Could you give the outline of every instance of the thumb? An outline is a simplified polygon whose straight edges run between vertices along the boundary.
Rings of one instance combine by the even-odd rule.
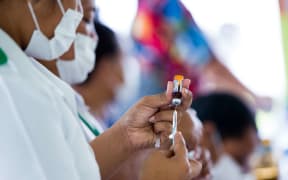
[[[186,144],[181,132],[177,132],[175,135],[174,140],[174,146],[172,148],[174,152],[175,155],[173,156],[176,158],[184,159],[187,158],[187,154],[188,154],[186,147]]]
[[[142,105],[148,106],[148,107],[156,109],[157,108],[161,108],[161,107],[169,105],[172,97],[172,93],[173,85],[171,81],[170,80],[167,84],[167,87],[166,92],[164,92],[160,94],[152,95],[143,97],[140,101],[139,103]]]

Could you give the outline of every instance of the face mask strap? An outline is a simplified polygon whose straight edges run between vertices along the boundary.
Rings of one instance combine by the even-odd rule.
[[[76,0],[76,1],[75,5],[76,3],[75,9],[77,12],[78,8],[79,6],[79,10],[82,15],[83,13],[83,9],[82,5],[81,0]],[[62,0],[57,0],[58,5],[63,15],[65,14],[65,10],[61,1]]]
[[[26,2],[28,3],[28,7],[32,17],[34,23],[37,29],[40,30],[40,26],[39,26],[37,18],[35,14],[34,10],[30,1]]]
[[[82,0],[76,0],[76,4],[75,11],[76,9],[77,11],[79,6],[79,10],[81,14],[83,14],[83,7],[81,1]]]
[[[57,2],[63,16],[65,13],[65,11],[62,3],[61,0],[57,0]]]

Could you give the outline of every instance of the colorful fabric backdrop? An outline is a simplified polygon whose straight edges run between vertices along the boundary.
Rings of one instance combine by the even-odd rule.
[[[196,86],[197,81],[196,68],[210,61],[211,57],[211,52],[208,44],[200,29],[199,29],[190,13],[179,0],[139,0],[138,11],[132,31],[132,35],[136,44],[136,49],[138,57],[142,59],[142,66],[146,66],[145,68],[153,72],[158,71],[156,74],[162,76],[161,81],[164,82],[171,80],[174,74],[182,74],[192,79],[194,86],[192,86],[192,91]]]

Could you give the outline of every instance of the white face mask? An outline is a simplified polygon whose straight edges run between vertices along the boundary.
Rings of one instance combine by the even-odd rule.
[[[61,0],[57,0],[59,6],[63,15],[63,16],[56,28],[54,32],[54,36],[52,39],[48,39],[42,32],[41,30],[34,11],[30,1],[28,1],[28,6],[32,16],[36,28],[33,33],[29,43],[25,51],[26,55],[42,60],[51,61],[59,57],[69,50],[70,47],[75,39],[76,35],[76,30],[83,17],[83,13],[81,13],[76,10],[78,4],[82,10],[81,1],[77,0],[76,7],[74,10],[68,9],[65,13]]]
[[[66,82],[72,85],[73,84],[78,84],[84,82],[87,78],[88,74],[93,70],[95,63],[95,50],[97,43],[97,41],[86,35],[81,34],[77,33],[75,43],[74,50],[75,58],[72,60],[61,60],[59,59],[56,63],[60,78]]]

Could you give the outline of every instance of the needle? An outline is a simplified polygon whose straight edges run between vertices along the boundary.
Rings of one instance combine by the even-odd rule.
[[[177,122],[178,124],[177,119],[177,114],[176,107],[173,113],[172,126],[172,131],[170,135],[169,134],[169,139],[173,140],[172,141],[173,146],[174,144],[174,137],[177,132]]]

